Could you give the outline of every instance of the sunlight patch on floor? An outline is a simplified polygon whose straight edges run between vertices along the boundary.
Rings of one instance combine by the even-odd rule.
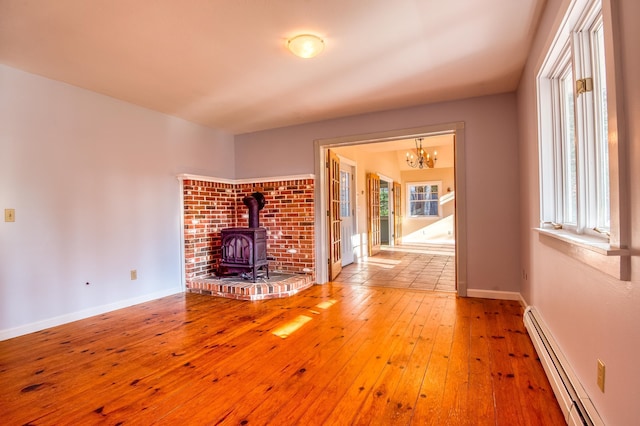
[[[317,308],[325,310],[329,308],[334,305],[337,301],[337,300],[332,299],[327,301],[322,302],[315,306],[317,307]]]
[[[312,318],[308,316],[304,315],[299,315],[298,317],[278,328],[271,333],[283,339],[288,337],[308,322],[312,320]]]

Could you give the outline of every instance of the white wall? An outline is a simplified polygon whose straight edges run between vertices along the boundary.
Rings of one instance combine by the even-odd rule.
[[[176,173],[204,174],[228,178],[234,177],[232,136],[221,133],[91,92],[0,65],[0,209],[15,208],[16,223],[0,222],[0,338],[7,337],[181,290],[180,229],[180,191]],[[138,269],[138,281],[130,281],[130,269]]]
[[[467,268],[469,289],[508,291],[519,291],[520,257],[513,248],[520,246],[518,193],[519,189],[516,94],[504,94],[429,105],[350,117],[236,136],[236,174],[238,178],[314,173],[314,140],[457,122],[464,121],[467,165],[467,177],[468,253]]]
[[[528,280],[522,280],[522,292],[527,302],[537,307],[607,425],[635,425],[640,417],[640,368],[637,355],[640,349],[640,212],[640,106],[640,58],[637,46],[640,36],[640,28],[637,23],[640,13],[640,3],[636,0],[617,0],[621,13],[618,25],[623,37],[619,46],[623,62],[626,117],[624,127],[630,148],[627,157],[630,164],[632,236],[632,282],[619,281],[541,243],[532,228],[539,225],[538,163],[535,77],[550,42],[568,5],[569,0],[549,0],[518,92],[518,106],[520,129],[520,160],[522,227],[522,265],[528,272]],[[606,378],[605,393],[600,392],[596,384],[596,363],[598,358],[606,363]]]
[[[436,218],[418,217],[410,217],[407,199],[407,184],[417,182],[441,182],[441,192],[440,197],[446,195],[448,188],[455,192],[455,180],[453,167],[441,167],[439,163],[437,167],[430,169],[414,170],[402,171],[402,209],[403,213],[402,232],[402,241],[407,243],[414,242],[420,242],[428,238],[441,242],[453,241],[454,237],[454,219],[455,207],[453,201],[440,206],[440,217]],[[442,150],[437,152],[439,156]]]

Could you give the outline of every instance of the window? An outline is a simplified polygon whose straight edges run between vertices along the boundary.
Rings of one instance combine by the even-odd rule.
[[[614,51],[605,51],[605,46],[615,46],[616,36],[610,13],[603,14],[602,2],[607,2],[609,12],[613,4],[610,0],[573,0],[542,65],[537,78],[540,182],[540,233],[549,239],[550,245],[573,257],[622,280],[630,280],[629,223],[624,212],[629,209],[624,161],[626,142],[619,137],[623,111],[616,110],[616,100],[623,96],[622,82],[615,78],[618,59]],[[609,95],[607,81],[612,91]],[[616,118],[609,123],[609,116]]]
[[[380,216],[383,217],[388,217],[389,215],[389,187],[388,185],[382,186],[381,184],[380,191]]]
[[[550,53],[539,77],[539,109],[541,126],[540,151],[542,188],[541,193],[542,223],[580,234],[608,236],[610,223],[609,214],[609,176],[606,91],[603,27],[600,0],[590,0],[569,29],[555,44],[562,47]]]
[[[409,216],[414,217],[439,217],[440,213],[439,208],[439,198],[441,183],[439,182],[419,182],[407,184],[407,201]]]
[[[341,217],[351,217],[351,203],[349,197],[351,190],[350,186],[351,184],[351,175],[349,172],[341,170],[340,173],[340,213]]]

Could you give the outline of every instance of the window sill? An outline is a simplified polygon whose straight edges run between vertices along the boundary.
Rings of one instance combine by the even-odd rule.
[[[539,235],[540,241],[553,248],[575,259],[587,264],[592,267],[608,274],[620,280],[626,281],[630,281],[630,253],[628,249],[624,249],[613,247],[603,239],[584,235],[575,234],[564,230],[560,230],[540,228],[533,228]]]

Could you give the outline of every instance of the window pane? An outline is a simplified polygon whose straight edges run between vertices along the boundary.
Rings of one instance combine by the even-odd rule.
[[[349,195],[350,191],[350,173],[344,171],[340,171],[340,213],[341,217],[350,217],[350,213],[351,211]]]
[[[563,166],[563,223],[577,224],[577,180],[575,134],[574,103],[574,85],[573,74],[570,67],[561,80],[562,100],[562,108],[563,140],[562,144]]]
[[[602,24],[600,23],[594,32],[594,50],[595,64],[594,77],[595,95],[596,141],[597,166],[596,175],[598,180],[596,189],[597,193],[597,227],[605,229],[610,229],[609,185],[608,125],[607,108],[607,97],[604,50],[604,40]]]
[[[615,104],[608,104],[605,47],[601,0],[587,0],[577,2],[563,24],[546,57],[538,78],[538,102],[540,189],[540,221],[543,226],[559,223],[565,229],[578,234],[594,235],[594,230],[600,232],[603,241],[608,230],[612,235],[612,241],[616,241],[618,229],[613,229],[612,225],[617,219],[610,217],[618,211],[610,211],[610,205],[615,205],[617,195],[609,190],[614,177],[618,179],[616,164],[609,171],[610,149],[618,149],[617,144],[609,145],[608,136],[615,133],[608,129],[608,110],[615,110]],[[577,93],[577,82],[583,90]]]
[[[411,216],[438,216],[439,214],[438,210],[439,204],[438,199],[439,189],[439,185],[409,185],[409,211]]]
[[[380,216],[384,217],[389,216],[389,188],[387,187],[381,187],[380,190]]]

